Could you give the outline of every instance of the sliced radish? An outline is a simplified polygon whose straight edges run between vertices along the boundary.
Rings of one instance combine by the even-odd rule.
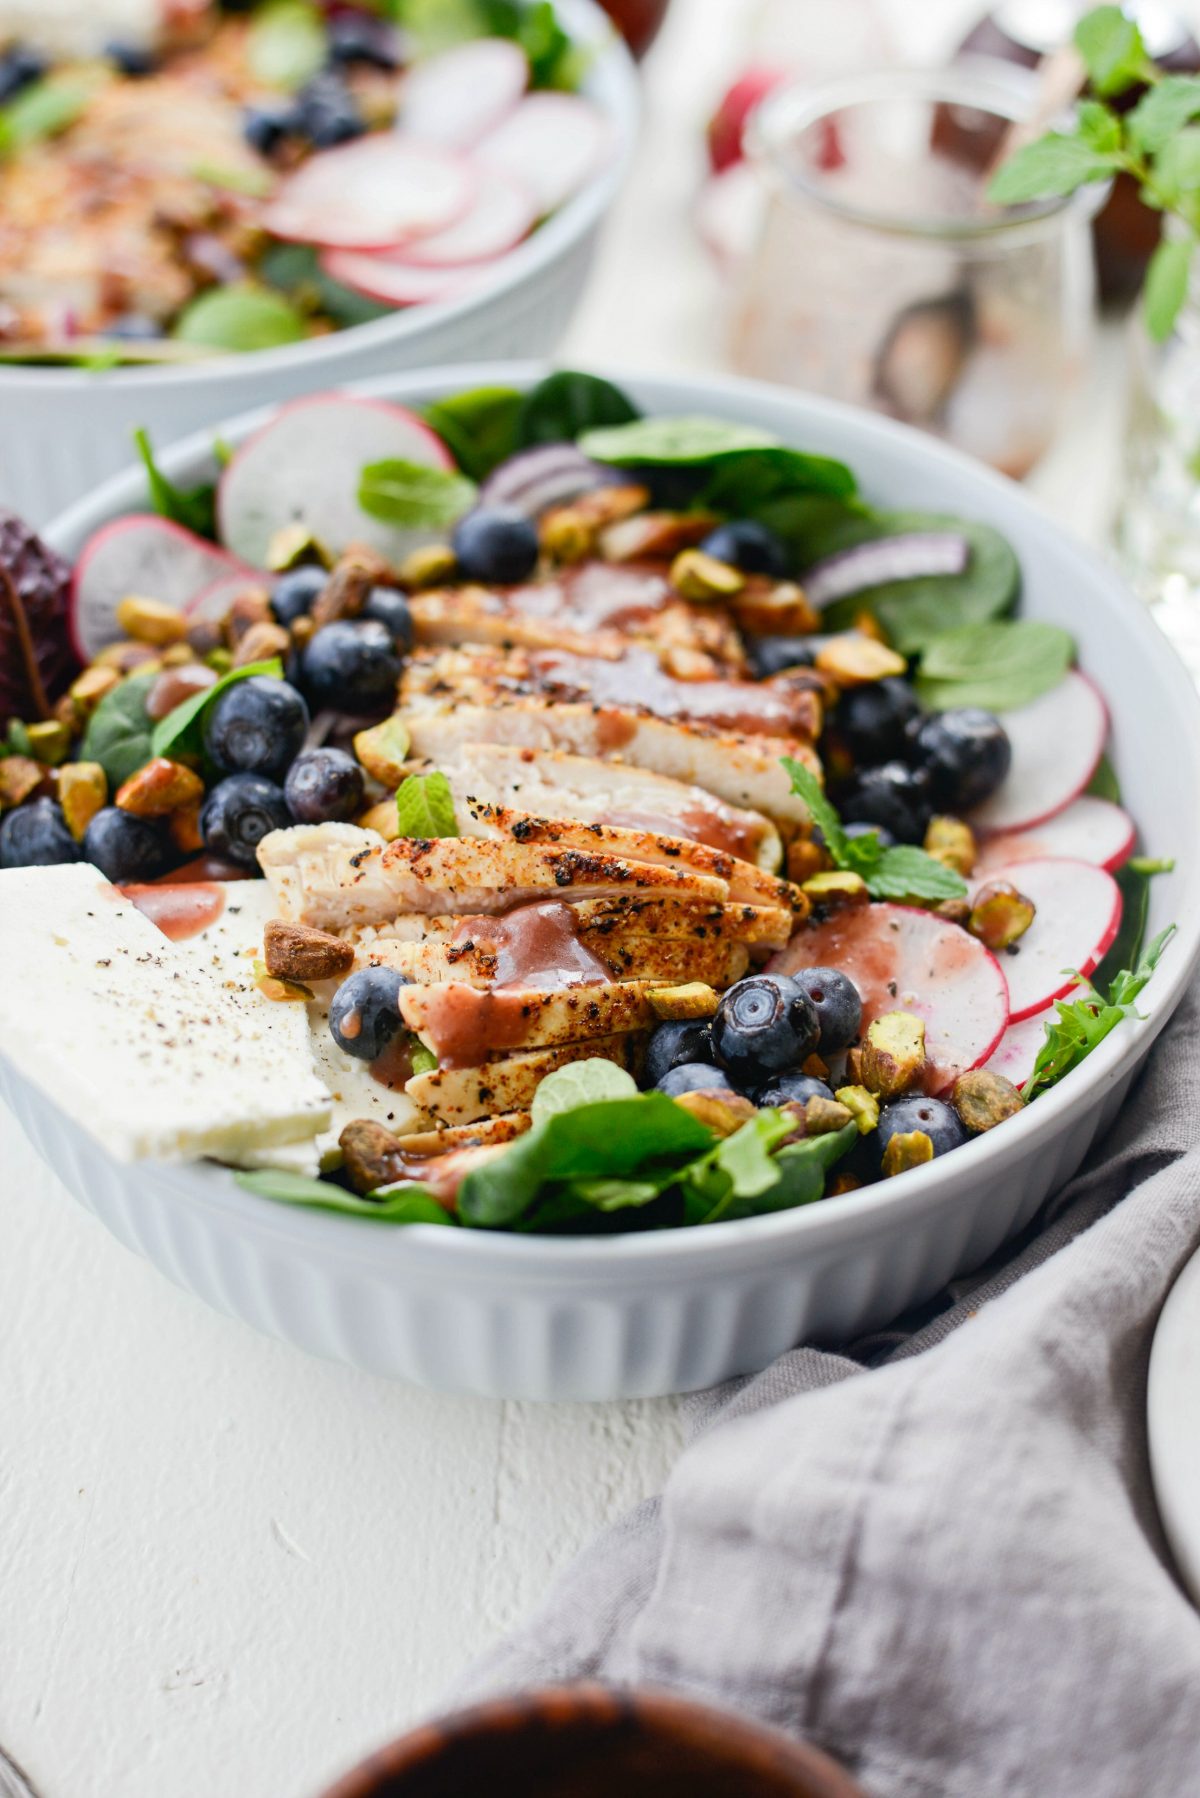
[[[393,247],[409,239],[446,228],[467,211],[473,199],[476,175],[466,159],[435,146],[416,143],[395,132],[379,132],[310,157],[288,178],[262,216],[266,229],[279,238],[338,248],[377,249]]]
[[[532,196],[520,183],[498,169],[481,169],[472,203],[456,223],[406,245],[402,258],[414,266],[444,269],[479,263],[505,254],[528,235],[537,220],[538,208]]]
[[[321,257],[321,267],[330,278],[374,300],[397,306],[405,306],[449,300],[460,297],[486,284],[492,277],[493,262],[474,263],[460,267],[419,267],[395,254],[340,250],[326,250]]]
[[[1026,829],[1055,816],[1083,792],[1095,771],[1103,751],[1108,722],[1106,704],[1096,687],[1079,672],[1071,669],[1057,686],[1025,706],[1004,714],[1002,722],[1012,747],[1012,764],[1003,785],[971,815],[969,821],[977,834]]]
[[[236,558],[182,527],[157,515],[130,515],[101,528],[87,543],[76,562],[72,586],[71,631],[77,654],[86,662],[124,634],[115,620],[119,601],[130,595],[152,598],[184,610],[197,594],[217,580],[240,573]]]
[[[1118,804],[1085,793],[1044,823],[1024,832],[1002,832],[982,842],[975,870],[976,877],[989,875],[992,870],[1007,864],[1047,857],[1077,859],[1112,871],[1121,866],[1133,851],[1137,833],[1132,819]]]
[[[924,1085],[930,1094],[945,1090],[960,1073],[983,1064],[993,1052],[1009,1020],[1009,997],[1004,974],[994,956],[964,929],[921,910],[885,903],[877,903],[842,913],[821,924],[803,927],[768,965],[773,971],[790,972],[813,965],[839,968],[852,979],[863,999],[863,1028],[880,1015],[895,1010],[912,1011],[925,1020],[928,1063]]]
[[[525,53],[510,39],[480,38],[448,50],[416,64],[406,77],[401,101],[400,124],[402,131],[434,145],[469,148],[514,110],[528,86],[530,70]]]
[[[1020,1089],[1030,1077],[1044,1041],[1046,1024],[1053,1020],[1055,1013],[1049,1008],[1045,1008],[1008,1026],[1005,1030],[998,1045],[986,1064],[988,1070],[1002,1076]]]
[[[1111,875],[1102,868],[1065,857],[1011,863],[991,870],[988,881],[1008,881],[1035,904],[1036,915],[1029,929],[1001,958],[1010,993],[1010,1021],[1015,1022],[1039,1012],[1071,988],[1074,972],[1086,975],[1093,971],[1116,936],[1122,914],[1122,893]]]
[[[766,211],[767,190],[756,167],[748,163],[738,162],[709,178],[702,187],[695,203],[694,220],[700,238],[724,274],[733,275],[752,254],[758,241]]]
[[[362,467],[379,460],[400,459],[439,469],[454,467],[446,446],[419,418],[401,406],[328,392],[281,407],[272,420],[240,447],[221,476],[217,499],[218,531],[225,545],[247,563],[261,568],[266,562],[271,541],[281,528],[299,524],[334,555],[342,552],[352,542],[367,543],[395,562],[417,546],[440,539],[439,532],[395,528],[365,513],[358,504],[357,493]]]
[[[482,166],[497,168],[522,183],[533,196],[540,216],[551,212],[582,187],[612,151],[614,137],[609,119],[591,102],[577,95],[546,91],[527,96],[499,126],[476,144],[475,153]]]
[[[251,569],[241,573],[222,576],[196,594],[182,609],[192,622],[219,622],[224,618],[233,602],[249,589],[261,590],[272,585],[272,579],[261,570]]]

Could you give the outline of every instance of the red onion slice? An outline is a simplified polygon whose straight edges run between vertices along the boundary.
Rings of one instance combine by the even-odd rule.
[[[966,537],[955,533],[914,532],[874,539],[833,554],[815,563],[802,578],[806,597],[819,610],[834,602],[886,582],[962,574],[967,568],[972,550]]]
[[[532,519],[552,507],[568,504],[601,486],[627,479],[621,472],[592,461],[571,443],[537,445],[510,456],[489,475],[481,487],[479,498],[482,505],[514,505]]]

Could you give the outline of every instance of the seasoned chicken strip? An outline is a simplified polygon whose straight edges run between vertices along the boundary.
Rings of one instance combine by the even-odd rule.
[[[645,979],[584,984],[548,991],[535,988],[479,987],[464,981],[408,986],[398,995],[401,1018],[439,1058],[443,1067],[476,1065],[482,1056],[519,1048],[550,1047],[655,1027],[658,1019],[647,995],[661,989],[659,982]]]
[[[579,938],[615,980],[644,980],[659,985],[699,980],[721,990],[741,978],[749,964],[750,950],[746,943],[731,937],[703,937],[621,934],[580,931]],[[483,943],[460,949],[445,937],[416,942],[378,935],[360,948],[357,965],[378,964],[394,968],[412,982],[423,985],[453,982],[482,985],[493,979],[497,956]]]
[[[442,1068],[414,1077],[406,1088],[410,1097],[449,1124],[455,1125],[512,1110],[527,1110],[542,1079],[555,1069],[577,1060],[600,1056],[634,1072],[644,1051],[645,1033],[630,1033],[519,1053],[470,1068]]]

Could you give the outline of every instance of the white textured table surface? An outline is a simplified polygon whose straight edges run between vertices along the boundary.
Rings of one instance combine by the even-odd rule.
[[[431,1703],[464,1662],[536,1602],[555,1570],[604,1523],[659,1484],[679,1445],[678,1419],[670,1402],[556,1409],[434,1397],[308,1360],[204,1309],[122,1250],[67,1199],[4,1113],[0,1130],[0,1741],[25,1764],[43,1798],[304,1798]],[[614,220],[597,280],[564,353],[577,362],[713,368],[719,342],[717,288],[686,220],[699,160],[698,127],[712,93],[737,61],[744,0],[675,0],[671,23],[648,67],[650,117],[639,172]],[[1095,533],[1105,516],[1120,344],[1109,336],[1079,422],[1033,484],[1073,528]],[[957,0],[925,0],[918,51],[928,51],[973,8]],[[919,11],[890,0],[897,19]]]

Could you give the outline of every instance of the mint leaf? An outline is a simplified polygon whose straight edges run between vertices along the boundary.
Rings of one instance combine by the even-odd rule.
[[[536,1089],[531,1108],[533,1124],[540,1124],[550,1117],[576,1108],[580,1105],[634,1097],[639,1089],[633,1076],[613,1062],[599,1057],[590,1057],[558,1068],[545,1076]]]
[[[430,467],[401,459],[389,459],[366,465],[361,472],[357,496],[360,508],[371,516],[401,528],[443,528],[454,524],[474,503],[477,493],[475,483],[461,473]]]
[[[204,750],[203,735],[204,717],[215,700],[230,686],[253,675],[283,679],[283,667],[277,657],[230,670],[212,685],[193,694],[183,701],[154,725],[148,756],[162,756],[178,759],[183,755],[201,756]]]
[[[829,853],[839,867],[847,867],[851,841],[844,833],[838,814],[827,797],[821,784],[808,768],[791,757],[783,757],[782,764],[791,779],[791,791],[802,798],[814,825],[820,830]]]
[[[915,846],[899,845],[884,850],[876,832],[852,839],[847,837],[835,810],[813,774],[795,759],[786,757],[781,760],[790,777],[793,792],[802,798],[815,826],[821,831],[827,849],[837,868],[860,875],[873,899],[908,899],[935,903],[965,896],[968,888],[960,875]]]
[[[1151,259],[1146,278],[1143,296],[1143,315],[1147,331],[1153,341],[1164,342],[1170,335],[1187,294],[1192,256],[1195,240],[1189,237],[1167,239],[1159,243]]]
[[[134,442],[146,471],[148,491],[153,508],[160,515],[181,525],[202,537],[215,541],[215,484],[207,483],[187,490],[176,487],[157,466],[148,435],[143,427],[134,432]]]
[[[278,347],[306,339],[309,327],[303,314],[280,293],[245,282],[209,289],[190,302],[172,326],[172,337],[178,341],[213,350],[244,353]]]
[[[408,776],[396,791],[399,836],[421,839],[454,838],[459,836],[450,784],[444,773],[434,770],[427,774]]]
[[[112,792],[146,763],[152,756],[152,727],[145,704],[150,690],[159,677],[156,673],[129,677],[122,681],[101,700],[88,722],[80,749],[80,759],[97,762],[104,768]]]
[[[1138,959],[1133,969],[1120,969],[1109,985],[1107,1000],[1089,981],[1079,978],[1076,998],[1056,1001],[1055,1020],[1046,1024],[1045,1038],[1030,1078],[1022,1090],[1028,1103],[1079,1066],[1106,1036],[1127,1018],[1138,1016],[1133,1004],[1150,979],[1177,927],[1173,924],[1161,931]]]
[[[947,632],[925,645],[915,689],[927,709],[936,711],[975,706],[998,713],[1023,706],[1060,683],[1074,659],[1075,644],[1069,632],[1040,620],[1001,620]]]
[[[1113,110],[1099,101],[1085,100],[1078,105],[1076,123],[1078,136],[1092,148],[1103,153],[1119,151],[1121,147],[1121,120]]]
[[[756,427],[698,416],[659,417],[613,427],[587,430],[578,440],[578,448],[595,460],[620,466],[652,465],[657,466],[691,465],[748,450],[783,447],[774,436]]]
[[[1082,17],[1075,28],[1074,41],[1086,67],[1091,86],[1102,98],[1117,95],[1146,78],[1150,65],[1144,41],[1137,25],[1120,6],[1115,4],[1096,7]]]
[[[1200,79],[1189,76],[1168,75],[1146,91],[1127,118],[1127,129],[1134,144],[1147,154],[1156,154],[1163,149],[1176,132],[1200,114]]]
[[[996,205],[1009,206],[1068,195],[1082,185],[1108,178],[1122,166],[1123,159],[1117,151],[1101,151],[1080,138],[1057,133],[1049,133],[1016,151],[997,172],[988,186],[987,197]]]
[[[1180,129],[1165,145],[1155,161],[1153,173],[1153,185],[1160,202],[1168,206],[1176,207],[1200,186],[1200,127],[1190,125]]]

